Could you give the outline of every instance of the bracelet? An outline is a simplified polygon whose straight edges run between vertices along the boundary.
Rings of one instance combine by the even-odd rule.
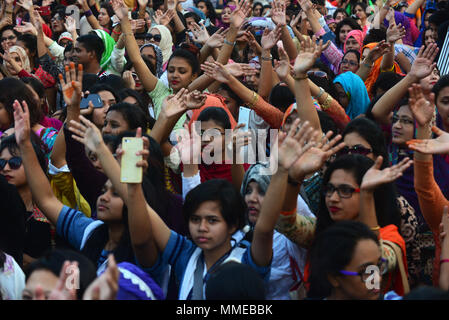
[[[85,10],[84,14],[86,18],[87,18],[93,14],[91,10],[90,9],[86,11]]]
[[[12,11],[7,11],[6,9],[5,13],[8,14],[12,14],[14,12]]]
[[[286,211],[282,211],[281,210],[280,215],[287,216],[291,215],[296,214],[296,208],[292,209],[294,210]]]
[[[447,262],[449,262],[449,259],[441,259],[440,262],[440,264]]]
[[[253,95],[252,100],[249,104],[248,102],[248,106],[252,109],[253,109],[255,104],[257,101],[259,96],[258,95],[255,91],[253,91]]]
[[[320,89],[318,95],[313,98],[318,99],[323,95],[324,91],[325,92],[323,88],[321,87],[318,88]]]
[[[225,44],[233,46],[235,45],[235,42],[233,43],[229,41],[226,39],[224,39],[224,44]]]
[[[380,226],[375,226],[377,227],[371,227],[370,229],[373,231],[377,231],[381,229]]]
[[[123,32],[119,32],[112,30],[112,33],[119,35],[123,34],[121,33]]]
[[[329,93],[325,93],[327,94],[326,99],[322,104],[321,102],[321,107],[322,111],[324,111],[330,108],[331,106],[330,104],[333,98],[332,97]]]
[[[293,77],[294,79],[299,81],[302,80],[308,79],[308,75],[307,74],[303,77],[297,77],[296,75]]]
[[[261,59],[265,61],[271,61],[272,59],[271,55],[270,57],[265,57],[261,56]]]

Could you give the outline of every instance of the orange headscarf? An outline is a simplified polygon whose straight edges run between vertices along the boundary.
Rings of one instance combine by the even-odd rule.
[[[223,97],[219,95],[206,93],[207,97],[205,102],[203,106],[201,108],[193,110],[193,114],[190,120],[188,125],[190,130],[191,126],[194,121],[196,121],[200,114],[203,110],[209,107],[216,107],[223,108],[226,112],[228,115],[231,125],[232,130],[237,124],[238,123],[236,121],[227,107]]]
[[[364,82],[368,92],[369,98],[372,99],[371,90],[372,87],[377,80],[379,76],[381,71],[381,68],[382,56],[375,61],[373,66],[368,77]],[[374,42],[375,43],[370,43],[364,46],[363,47],[361,51],[362,55],[365,48],[372,50],[378,43]],[[399,66],[395,61],[392,72],[393,71],[397,73],[401,73],[401,70]]]

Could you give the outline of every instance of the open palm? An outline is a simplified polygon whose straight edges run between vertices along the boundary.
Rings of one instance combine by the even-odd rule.
[[[295,74],[298,75],[304,74],[312,67],[316,60],[321,54],[322,51],[325,50],[330,44],[329,40],[323,47],[322,40],[320,40],[319,44],[316,44],[316,39],[314,35],[312,39],[308,38],[305,40],[301,41],[301,47],[300,52],[295,60],[294,69]]]
[[[394,181],[402,175],[403,171],[405,171],[413,162],[411,159],[407,158],[404,159],[399,163],[393,166],[380,170],[383,159],[380,155],[376,160],[374,165],[366,172],[363,178],[361,186],[361,190],[373,192],[372,191],[383,184],[390,183]]]
[[[100,130],[90,121],[83,116],[80,116],[80,123],[71,119],[69,129],[74,134],[72,137],[79,142],[84,144],[90,151],[96,151],[103,142],[103,139]]]
[[[422,46],[418,53],[417,57],[414,61],[411,67],[409,74],[421,79],[426,77],[432,72],[436,65],[437,64],[433,62],[439,50],[436,43],[430,43],[424,50],[424,46]]]
[[[432,130],[438,137],[434,139],[412,140],[407,142],[408,147],[413,150],[423,153],[428,154],[449,154],[449,133],[446,132],[436,127],[432,127]]]
[[[430,96],[431,101],[426,99],[423,93],[420,85],[414,84],[409,90],[409,96],[410,94],[409,102],[409,106],[412,112],[415,119],[421,127],[426,125],[431,122],[435,111],[434,100],[434,93],[431,93]]]
[[[201,69],[206,73],[206,75],[216,80],[217,81],[224,83],[228,83],[231,79],[231,75],[226,69],[223,65],[217,62],[205,62],[205,63],[201,65]]]

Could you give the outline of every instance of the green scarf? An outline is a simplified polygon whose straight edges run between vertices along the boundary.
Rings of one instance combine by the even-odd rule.
[[[104,44],[105,48],[105,49],[102,55],[100,63],[101,68],[106,71],[106,70],[109,65],[111,57],[111,54],[113,50],[116,43],[114,39],[106,32],[104,30],[96,29],[97,30],[93,30],[102,40]]]

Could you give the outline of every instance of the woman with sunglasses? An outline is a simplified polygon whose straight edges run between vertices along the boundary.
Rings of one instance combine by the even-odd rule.
[[[382,298],[380,287],[387,268],[386,261],[382,256],[381,246],[378,237],[365,224],[355,221],[341,221],[330,227],[316,238],[310,251],[310,288],[308,292],[308,298],[313,299],[338,300],[378,300]]]
[[[397,207],[400,212],[401,216],[400,232],[404,239],[406,244],[407,260],[409,275],[409,279],[411,288],[423,281],[430,285],[433,256],[432,251],[429,251],[427,243],[433,243],[428,233],[422,232],[419,226],[414,207],[410,205],[406,198],[395,190],[391,191],[397,194],[396,201],[391,203],[391,206]],[[382,169],[389,167],[390,165],[388,150],[383,133],[376,123],[366,118],[359,118],[351,121],[342,134],[344,142],[346,146],[339,152],[339,156],[347,154],[360,154],[374,160],[379,156],[383,157]],[[403,176],[407,175],[409,170],[404,172]],[[397,181],[403,178],[401,176]]]
[[[315,238],[336,222],[350,220],[363,222],[383,241],[382,248],[382,256],[388,260],[388,269],[387,284],[382,287],[382,291],[386,292],[392,289],[401,296],[409,290],[407,278],[407,266],[404,240],[398,231],[400,223],[400,214],[396,207],[391,205],[395,200],[395,195],[391,191],[391,183],[399,177],[411,164],[411,159],[406,159],[395,166],[380,170],[383,161],[382,157],[378,157],[375,162],[365,156],[357,155],[348,155],[340,157],[330,163],[323,176],[322,190],[319,208],[316,219],[301,216],[296,213],[296,197],[299,192],[300,185],[306,175],[322,167],[324,163],[329,157],[329,153],[322,152],[316,148],[310,148],[291,169],[289,175],[296,185],[289,185],[279,221],[277,230],[302,247],[309,249]],[[306,280],[311,270],[306,266]]]

